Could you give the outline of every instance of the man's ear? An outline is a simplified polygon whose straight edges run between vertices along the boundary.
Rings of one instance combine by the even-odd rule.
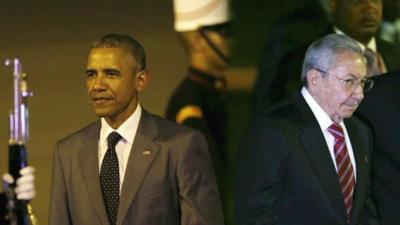
[[[314,69],[312,69],[307,72],[307,79],[308,89],[310,92],[314,92],[317,88],[318,84],[320,81],[321,76],[320,72]]]
[[[150,75],[148,71],[146,70],[144,70],[136,74],[136,88],[137,92],[142,92],[147,86],[150,80]]]

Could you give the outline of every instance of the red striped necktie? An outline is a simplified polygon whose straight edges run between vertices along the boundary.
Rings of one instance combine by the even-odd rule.
[[[355,180],[353,167],[350,158],[346,145],[345,140],[344,133],[342,128],[340,124],[334,123],[327,129],[334,137],[334,148],[335,158],[337,166],[337,171],[344,199],[348,220],[349,220],[353,202],[353,196],[355,184]]]

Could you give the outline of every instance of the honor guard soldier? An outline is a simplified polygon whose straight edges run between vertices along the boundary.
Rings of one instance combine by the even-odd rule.
[[[207,0],[203,1],[191,0],[174,0],[175,22],[175,29],[178,33],[188,57],[189,66],[187,74],[183,80],[174,92],[170,99],[167,109],[166,114],[167,119],[191,127],[200,131],[206,136],[218,181],[220,188],[223,182],[221,179],[225,173],[226,168],[223,164],[225,156],[225,120],[226,116],[225,109],[224,92],[226,88],[226,82],[224,73],[228,65],[229,49],[228,22],[230,21],[229,6],[227,0]]]

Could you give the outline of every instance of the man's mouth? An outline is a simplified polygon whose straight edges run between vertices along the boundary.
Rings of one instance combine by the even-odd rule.
[[[351,101],[346,104],[347,106],[352,107],[358,107],[358,106],[360,102],[359,100],[353,100],[355,101]]]
[[[379,23],[378,19],[374,16],[367,16],[362,19],[362,24],[365,26],[377,26]]]
[[[112,100],[112,98],[100,97],[94,97],[93,99],[92,97],[92,102],[96,105],[101,105],[106,103]]]

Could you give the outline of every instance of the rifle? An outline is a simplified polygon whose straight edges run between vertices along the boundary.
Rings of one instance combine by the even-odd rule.
[[[27,78],[26,74],[22,72],[22,64],[20,58],[13,58],[15,59],[5,61],[6,66],[13,65],[14,69],[13,75],[14,79],[14,107],[10,114],[10,127],[9,150],[9,171],[16,181],[20,176],[19,170],[27,166],[27,151],[26,146],[29,136],[29,114],[27,101],[29,97],[33,96],[32,92],[28,91]],[[37,225],[37,221],[32,211],[30,201],[26,200],[18,200],[14,193],[15,186],[15,181],[6,191],[8,212],[6,218],[9,222],[9,225]]]

